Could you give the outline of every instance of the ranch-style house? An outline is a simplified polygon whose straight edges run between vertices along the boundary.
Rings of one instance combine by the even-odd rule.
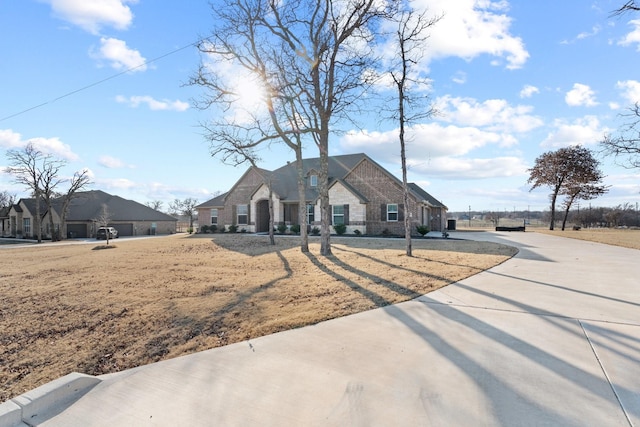
[[[391,234],[404,235],[404,215],[411,217],[411,234],[417,234],[416,225],[427,225],[431,231],[445,231],[447,206],[413,183],[409,184],[410,192],[409,208],[404,206],[402,182],[364,153],[329,157],[329,200],[331,207],[331,224],[346,224],[347,234],[358,232],[369,235]],[[199,225],[215,226],[219,228],[237,225],[239,231],[254,232],[269,232],[269,184],[271,185],[274,210],[274,221],[276,225],[284,224],[288,226],[299,223],[298,210],[299,202],[296,163],[292,162],[273,171],[250,167],[229,191],[197,206]],[[320,226],[320,203],[318,189],[319,158],[303,159],[306,213],[310,227]]]

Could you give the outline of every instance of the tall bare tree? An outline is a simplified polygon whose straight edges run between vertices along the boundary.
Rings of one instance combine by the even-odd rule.
[[[572,146],[544,153],[535,160],[534,167],[530,169],[528,183],[532,185],[530,191],[541,186],[547,186],[551,188],[550,201],[551,201],[550,230],[554,229],[557,196],[563,194],[569,195],[575,194],[574,198],[580,195],[587,196],[590,192],[591,187],[601,186],[602,174],[598,169],[599,163],[594,157],[590,150],[580,146]]]
[[[321,254],[330,256],[330,208],[328,194],[329,133],[336,120],[348,117],[367,84],[366,71],[371,68],[373,57],[372,41],[376,33],[377,20],[389,14],[388,3],[371,0],[304,0],[296,2],[278,2],[271,0],[232,0],[224,6],[214,5],[214,17],[218,25],[211,40],[200,45],[201,52],[241,66],[264,88],[269,119],[268,124],[254,116],[249,125],[241,125],[236,121],[224,135],[210,133],[212,141],[225,142],[226,137],[242,143],[244,148],[250,149],[273,142],[283,141],[295,151],[301,176],[302,142],[306,138],[316,144],[320,160],[318,187],[320,199],[321,235]],[[227,105],[239,96],[237,91],[227,85],[220,74],[203,65],[190,83],[200,85],[212,92],[200,106]],[[307,210],[303,194],[300,200],[300,215]],[[215,124],[207,130],[221,128]],[[306,226],[302,226],[301,231],[306,233]],[[246,138],[254,134],[257,138]]]
[[[407,180],[406,141],[405,127],[415,121],[429,117],[434,114],[425,91],[428,81],[417,68],[426,50],[425,42],[428,38],[427,30],[438,22],[439,18],[427,18],[426,12],[416,13],[408,3],[405,9],[401,10],[397,18],[397,26],[395,34],[395,39],[399,61],[390,73],[397,90],[397,111],[394,112],[399,125],[399,136],[402,171],[405,237],[406,245],[406,256],[412,256],[412,240],[411,236],[412,224],[409,188]]]
[[[6,168],[6,172],[13,176],[16,183],[24,186],[30,190],[35,200],[35,208],[34,229],[39,243],[42,243],[42,227],[41,223],[42,219],[41,206],[41,202],[43,194],[42,175],[46,164],[49,160],[50,156],[45,154],[41,151],[32,143],[28,143],[23,149],[16,149],[7,151],[7,157],[10,166]]]
[[[43,198],[49,214],[49,229],[52,241],[57,241],[59,236],[59,230],[55,229],[53,212],[52,211],[52,202],[56,195],[56,188],[65,180],[60,177],[60,170],[65,165],[64,161],[50,157],[42,164],[42,168],[40,172],[41,176],[41,190]]]

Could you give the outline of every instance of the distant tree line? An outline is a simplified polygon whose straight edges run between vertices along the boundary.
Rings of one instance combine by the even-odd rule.
[[[567,222],[572,225],[584,228],[591,228],[640,227],[640,205],[632,203],[625,203],[614,207],[594,207],[576,206],[568,213]],[[550,211],[532,211],[524,210],[498,211],[471,211],[471,215],[472,221],[482,220],[491,223],[496,226],[503,220],[520,221],[524,223],[537,222],[548,222],[552,219]],[[448,216],[451,218],[457,218],[462,226],[469,220],[469,211],[466,212],[449,212]]]

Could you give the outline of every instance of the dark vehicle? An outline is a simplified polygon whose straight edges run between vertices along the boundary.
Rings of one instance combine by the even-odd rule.
[[[96,235],[96,239],[100,240],[103,239],[111,239],[118,238],[118,232],[115,228],[111,227],[100,227],[97,231]]]

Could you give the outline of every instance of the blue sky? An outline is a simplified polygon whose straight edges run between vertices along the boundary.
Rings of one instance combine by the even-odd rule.
[[[417,0],[415,4],[443,17],[432,29],[422,65],[432,80],[430,96],[440,114],[410,128],[407,151],[410,181],[416,182],[455,211],[548,210],[548,189],[529,192],[527,170],[541,153],[577,143],[596,150],[598,140],[624,123],[619,115],[640,98],[640,15],[609,16],[625,0],[542,0]],[[208,1],[179,2],[142,0],[16,0],[2,2],[0,9],[0,169],[7,165],[5,152],[33,142],[44,151],[67,160],[65,175],[87,167],[95,188],[140,202],[162,200],[166,209],[170,200],[192,197],[205,202],[217,191],[227,191],[247,168],[228,166],[211,157],[199,123],[213,113],[193,109],[191,100],[201,94],[201,88],[184,86],[201,61],[198,52],[190,44],[211,33],[214,26]],[[331,155],[364,152],[400,178],[399,144],[394,124],[371,117],[359,129],[332,137]],[[617,167],[611,159],[602,159],[610,194],[590,202],[594,207],[640,202],[640,171]],[[262,153],[262,167],[272,170],[295,158],[287,148],[274,146]],[[5,173],[0,172],[0,189],[27,196]],[[310,146],[305,157],[317,157],[315,149]]]

